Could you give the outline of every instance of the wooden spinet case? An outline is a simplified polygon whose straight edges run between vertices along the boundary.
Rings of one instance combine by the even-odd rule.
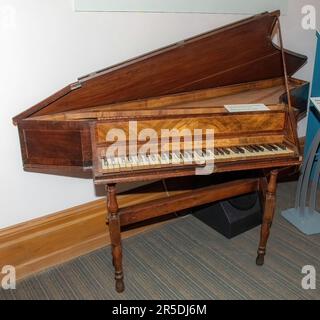
[[[75,176],[92,178],[92,150],[88,124],[94,119],[90,118],[75,121],[63,116],[75,111],[87,111],[94,107],[105,110],[116,111],[133,103],[136,108],[144,109],[145,104],[163,108],[172,101],[179,100],[179,96],[187,92],[185,101],[198,101],[209,96],[217,97],[212,101],[215,106],[230,102],[239,103],[261,102],[270,104],[285,100],[284,77],[280,49],[274,45],[271,38],[279,12],[262,14],[181,42],[87,76],[82,78],[12,119],[19,129],[24,170],[28,171]],[[307,57],[286,51],[288,75],[291,76],[306,63]],[[293,91],[301,90],[308,84],[290,77],[290,86]],[[293,100],[293,106],[300,108],[305,106],[295,105]]]
[[[206,33],[86,76],[17,116],[13,120],[19,130],[24,170],[34,172],[88,178],[94,177],[97,184],[107,184],[109,223],[116,274],[116,287],[119,292],[124,291],[122,264],[120,226],[126,225],[165,214],[259,189],[266,196],[265,212],[257,263],[263,264],[267,239],[274,212],[277,168],[299,165],[301,161],[296,130],[296,119],[305,111],[307,103],[300,93],[308,90],[309,83],[291,77],[307,62],[307,57],[285,50],[271,41],[277,29],[279,12],[261,14]],[[242,144],[253,144],[258,136],[258,143],[286,143],[292,150],[292,155],[285,158],[266,158],[261,162],[249,161],[240,164],[217,164],[217,172],[262,169],[267,169],[262,178],[231,182],[220,187],[214,186],[155,202],[138,205],[132,208],[118,208],[116,196],[116,183],[170,178],[194,174],[184,169],[150,172],[137,172],[130,175],[121,173],[105,175],[99,166],[99,155],[95,129],[107,122],[108,127],[133,119],[140,121],[165,121],[174,114],[176,118],[200,118],[213,118],[208,122],[215,125],[215,129],[222,127],[223,119],[230,119],[219,132],[221,146]],[[224,104],[237,104],[262,103],[269,105],[272,113],[256,113],[254,121],[249,122],[254,113],[227,115],[223,108]],[[269,183],[265,180],[271,172]],[[241,139],[239,131],[246,137]]]

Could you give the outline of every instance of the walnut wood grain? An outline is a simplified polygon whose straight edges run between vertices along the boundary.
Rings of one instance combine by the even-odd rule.
[[[266,111],[268,112],[234,114],[225,112],[223,113],[210,113],[208,110],[206,115],[199,115],[187,116],[176,111],[172,111],[169,115],[162,116],[154,115],[151,120],[143,119],[141,120],[137,117],[132,117],[132,121],[137,121],[137,131],[139,135],[144,129],[151,129],[155,131],[158,137],[170,137],[171,133],[165,134],[163,130],[179,130],[177,131],[189,130],[193,134],[195,130],[200,129],[206,132],[206,130],[214,130],[215,136],[235,136],[248,135],[252,132],[258,132],[262,134],[265,132],[279,131],[284,130],[285,122],[285,111]],[[130,122],[126,119],[119,121],[113,118],[111,122],[103,121],[99,121],[96,128],[97,144],[106,142],[106,137],[109,132],[114,129],[119,129],[123,131],[127,140],[136,133],[130,131]]]
[[[119,116],[120,112],[141,111],[139,112],[158,109],[163,110],[175,108],[186,109],[196,107],[218,106],[228,104],[255,103],[261,102],[270,105],[279,103],[279,97],[286,99],[283,95],[285,91],[284,78],[280,78],[270,79],[253,82],[249,82],[227,86],[220,87],[182,93],[158,97],[153,97],[146,99],[137,100],[129,102],[104,105],[99,105],[98,107],[88,108],[40,116],[33,116],[32,119],[37,120],[53,120],[58,121],[95,119],[109,117],[113,116],[113,112],[117,112]],[[300,81],[289,78],[289,86],[292,91],[305,85],[305,82],[300,83]]]
[[[119,212],[120,216],[121,226],[130,225],[156,217],[166,215],[175,211],[180,211],[185,209],[202,205],[218,201],[226,198],[226,197],[233,197],[244,194],[253,192],[258,190],[258,186],[259,180],[253,179],[238,181],[228,183],[221,185],[216,185],[188,192],[168,198],[152,201],[122,209]]]
[[[92,76],[84,78],[79,81],[79,89],[70,90],[77,87],[73,85],[64,92],[28,110],[14,119],[16,123],[23,119],[32,115],[37,116],[62,112],[105,104],[130,101],[169,94],[173,94],[240,83],[269,79],[283,76],[281,52],[272,42],[271,37],[279,12],[261,14],[232,24],[151,53],[107,69]],[[307,57],[286,51],[287,67],[289,76],[293,74],[305,63]]]

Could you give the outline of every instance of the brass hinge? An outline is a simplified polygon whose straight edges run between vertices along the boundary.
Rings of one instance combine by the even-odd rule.
[[[75,90],[81,88],[82,86],[81,82],[79,80],[78,82],[71,84],[71,90]]]

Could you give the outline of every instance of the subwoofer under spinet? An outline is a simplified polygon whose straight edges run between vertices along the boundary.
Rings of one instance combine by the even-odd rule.
[[[193,210],[193,215],[198,219],[210,227],[214,229],[229,239],[233,238],[261,224],[262,220],[262,210],[259,192],[239,196],[212,204],[203,206]]]

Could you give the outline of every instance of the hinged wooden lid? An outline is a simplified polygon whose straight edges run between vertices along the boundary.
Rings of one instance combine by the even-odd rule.
[[[280,11],[271,13],[264,13],[232,24],[198,36],[111,67],[96,73],[80,78],[78,82],[69,86],[35,106],[14,118],[15,123],[31,116],[46,115],[97,106],[185,92],[280,77],[284,76],[281,50],[272,43],[272,34]],[[288,76],[292,75],[306,62],[307,57],[290,52],[285,50]]]

